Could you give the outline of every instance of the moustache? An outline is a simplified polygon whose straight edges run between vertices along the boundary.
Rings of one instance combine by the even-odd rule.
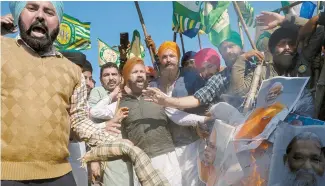
[[[47,36],[49,36],[48,32],[48,28],[45,24],[45,23],[38,20],[34,21],[36,22],[33,22],[29,29],[25,32],[29,35],[30,35],[33,29],[38,28],[36,29],[41,29],[41,30],[45,32],[43,33]]]
[[[144,82],[145,81],[143,77],[137,77],[136,82]]]

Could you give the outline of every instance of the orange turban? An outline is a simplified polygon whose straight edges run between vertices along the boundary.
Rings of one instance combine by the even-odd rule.
[[[165,50],[170,49],[177,55],[179,61],[180,57],[180,50],[177,44],[177,43],[171,41],[167,41],[162,44],[160,46],[158,50],[158,55],[160,58],[162,54]]]
[[[128,59],[123,68],[122,74],[124,79],[124,83],[125,85],[128,80],[132,70],[135,65],[140,64],[144,66],[145,66],[143,61],[142,59],[137,57],[132,57],[134,58]]]

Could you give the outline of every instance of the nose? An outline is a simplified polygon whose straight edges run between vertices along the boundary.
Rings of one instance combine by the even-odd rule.
[[[312,167],[311,163],[309,159],[307,159],[304,164],[302,168],[306,170],[308,170],[312,169]]]
[[[230,48],[227,47],[226,49],[226,53],[229,53],[230,52]]]
[[[44,20],[44,12],[40,9],[39,9],[36,15],[36,19],[40,21],[41,22],[45,21]]]
[[[113,80],[113,76],[109,75],[108,78],[109,80]]]

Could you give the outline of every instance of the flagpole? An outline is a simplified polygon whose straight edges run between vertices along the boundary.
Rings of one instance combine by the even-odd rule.
[[[144,33],[146,39],[148,36],[148,35],[144,21],[139,5],[137,1],[134,2],[136,7],[140,22]],[[149,45],[148,50],[149,48],[149,54],[150,54],[153,67],[155,68],[158,73],[159,71],[159,70],[157,66],[155,64],[154,54],[152,49]]]
[[[239,20],[238,19],[238,24],[240,36],[242,43],[242,48],[244,48],[244,38],[243,34],[242,25],[241,25]]]
[[[254,76],[252,82],[251,87],[248,94],[244,104],[244,108],[243,112],[245,113],[249,112],[248,111],[251,107],[256,95],[259,84],[262,71],[262,68],[264,61],[262,61],[261,64],[257,65],[257,66],[254,72]],[[233,5],[236,13],[239,18],[240,22],[243,27],[246,34],[253,49],[256,50],[257,50],[255,43],[253,42],[251,37],[248,31],[246,23],[245,23],[240,10],[238,6],[237,2],[233,1]]]
[[[317,2],[317,16],[319,14],[320,10],[320,3],[322,2],[318,1]]]
[[[181,33],[179,33],[181,41],[182,46],[183,56],[185,53],[185,49],[184,44],[183,37]]]
[[[196,34],[198,35],[198,38],[200,50],[202,50],[201,40],[200,37],[200,33]]]
[[[177,33],[175,32],[174,31],[173,38],[173,42],[176,42],[177,37]]]
[[[277,9],[272,12],[275,12],[280,13],[282,11],[293,7],[302,3],[304,2],[302,1],[299,1],[295,2],[287,6]]]

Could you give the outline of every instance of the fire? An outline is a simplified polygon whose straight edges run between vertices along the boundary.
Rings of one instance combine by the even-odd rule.
[[[252,170],[251,175],[247,178],[241,181],[242,186],[262,186],[266,185],[266,183],[265,181],[261,176],[258,170],[258,167],[256,163],[256,159],[255,159],[254,155],[256,152],[255,150],[251,150],[250,154],[251,154],[250,158]],[[269,145],[267,142],[264,142],[258,147],[263,150],[268,149]]]

